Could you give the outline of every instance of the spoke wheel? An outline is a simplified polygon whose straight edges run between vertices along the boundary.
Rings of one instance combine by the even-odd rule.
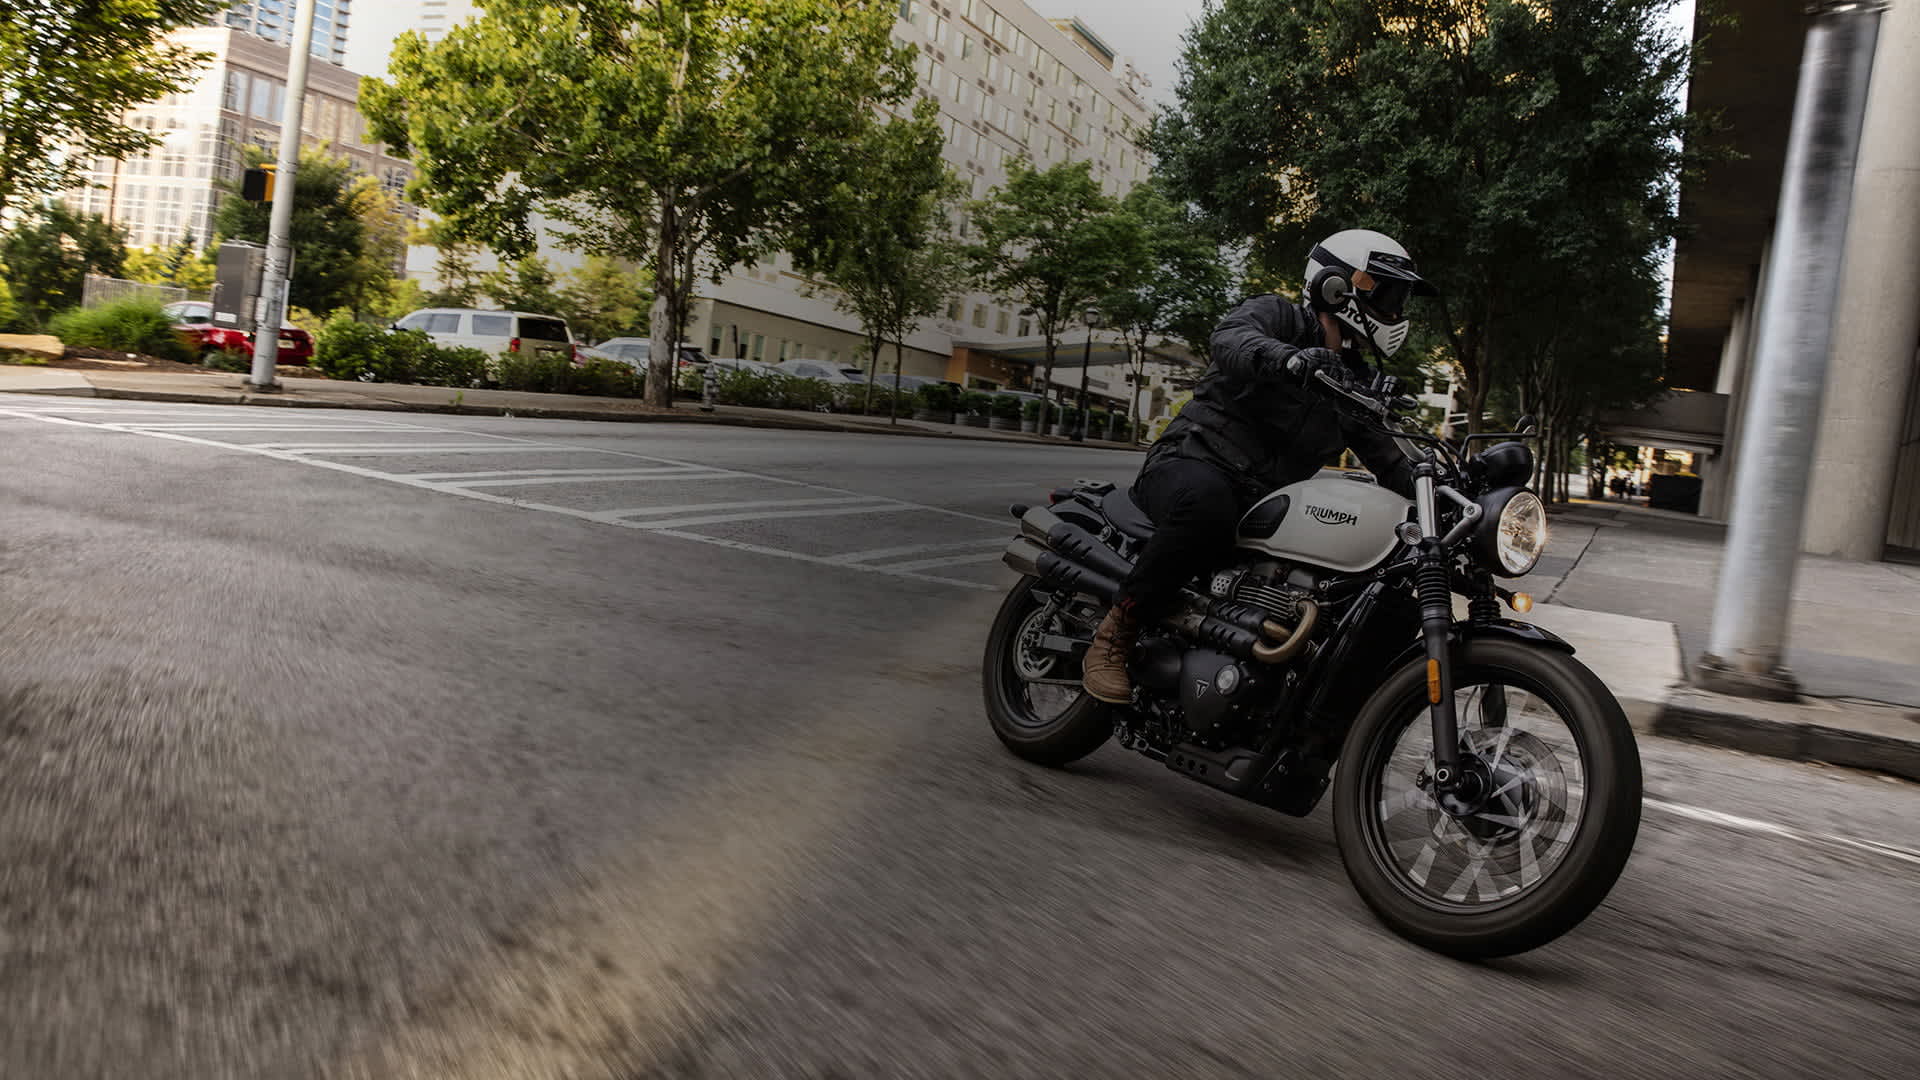
[[[1335,778],[1335,825],[1343,857],[1356,888],[1389,927],[1424,946],[1460,957],[1492,957],[1535,948],[1574,927],[1603,900],[1631,854],[1640,810],[1640,770],[1630,730],[1617,702],[1593,674],[1566,653],[1497,639],[1471,641],[1456,651],[1455,672],[1461,774],[1467,779],[1458,792],[1441,796],[1433,786],[1433,747],[1422,660],[1394,673],[1366,705],[1350,731]]]
[[[1042,637],[1057,636],[1085,639],[1092,629],[1076,624],[1076,618],[1036,595],[1033,579],[1024,579],[1009,592],[989,634],[983,662],[983,691],[990,724],[1002,743],[1022,758],[1051,766],[1065,765],[1094,751],[1110,737],[1114,723],[1108,707],[1085,694],[1077,684],[1080,674],[1078,660],[1043,647]],[[1071,680],[1069,684],[1038,682],[1034,680]]]

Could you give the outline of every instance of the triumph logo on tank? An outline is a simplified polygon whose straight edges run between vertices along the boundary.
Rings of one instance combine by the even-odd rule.
[[[1335,526],[1352,526],[1357,523],[1358,515],[1352,511],[1308,504],[1305,509],[1308,516],[1323,524]]]

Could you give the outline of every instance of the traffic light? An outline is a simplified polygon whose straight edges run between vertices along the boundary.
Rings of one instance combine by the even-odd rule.
[[[274,194],[276,165],[266,165],[258,167],[244,169],[240,192],[243,199],[255,202],[270,202]]]

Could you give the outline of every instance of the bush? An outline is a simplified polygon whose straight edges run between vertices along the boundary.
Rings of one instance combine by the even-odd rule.
[[[391,331],[359,322],[343,311],[328,319],[315,337],[314,368],[327,377],[346,380],[393,382],[469,388],[483,385],[487,380],[490,357],[483,351],[467,347],[445,348],[435,345],[429,336],[419,331]]]
[[[966,414],[976,416],[987,416],[991,407],[992,395],[979,391],[966,391],[961,395],[960,407]]]
[[[1021,414],[1022,403],[1021,399],[1012,395],[1004,394],[994,396],[991,405],[991,414],[995,417],[1006,419],[1018,419]]]
[[[201,366],[211,370],[233,373],[250,373],[252,368],[252,359],[250,355],[240,351],[223,349],[207,351],[201,358]]]
[[[781,373],[739,368],[720,370],[717,375],[716,397],[720,403],[748,407],[779,407],[784,404],[782,384],[788,379]]]
[[[828,409],[835,400],[834,387],[823,380],[791,376],[780,373],[775,374],[782,381],[781,392],[785,407],[812,410]]]
[[[358,322],[342,312],[327,320],[315,337],[315,353],[311,363],[316,370],[330,378],[348,380],[379,378],[387,369],[387,332],[373,326]]]
[[[1041,401],[1038,397],[1024,400],[1021,410],[1023,419],[1037,422],[1041,407]]]
[[[937,413],[946,413],[954,411],[956,399],[955,388],[945,383],[928,383],[915,392],[915,400],[919,407]]]
[[[70,347],[123,351],[183,362],[192,362],[191,354],[172,329],[172,321],[162,312],[160,303],[146,300],[125,299],[97,307],[70,309],[53,316],[48,331]]]

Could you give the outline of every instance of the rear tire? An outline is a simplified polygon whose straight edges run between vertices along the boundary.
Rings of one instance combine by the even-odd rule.
[[[1628,721],[1613,695],[1590,670],[1567,654],[1517,642],[1482,639],[1467,642],[1455,655],[1455,682],[1458,687],[1501,686],[1525,692],[1550,706],[1577,746],[1582,806],[1571,838],[1551,871],[1509,898],[1493,898],[1477,905],[1435,896],[1398,868],[1382,825],[1388,757],[1411,725],[1428,725],[1424,659],[1395,672],[1369,699],[1348,735],[1336,772],[1333,813],[1337,841],[1352,884],[1383,923],[1405,938],[1440,953],[1464,959],[1485,959],[1520,953],[1549,943],[1577,925],[1603,901],[1626,865],[1635,843],[1641,808],[1642,778],[1637,750]],[[1430,754],[1431,731],[1417,735],[1419,745]],[[1534,840],[1522,829],[1518,841],[1531,847]],[[1438,822],[1441,810],[1426,811]]]
[[[1081,692],[1064,710],[1048,717],[1035,711],[1029,696],[1029,686],[1018,675],[1016,656],[1023,626],[1044,607],[1033,595],[1037,580],[1028,576],[1015,585],[1002,604],[989,633],[983,664],[983,687],[986,709],[994,733],[1009,750],[1023,759],[1049,767],[1061,767],[1085,757],[1104,744],[1113,732],[1112,708]],[[1074,663],[1058,677],[1078,677],[1078,666]]]

